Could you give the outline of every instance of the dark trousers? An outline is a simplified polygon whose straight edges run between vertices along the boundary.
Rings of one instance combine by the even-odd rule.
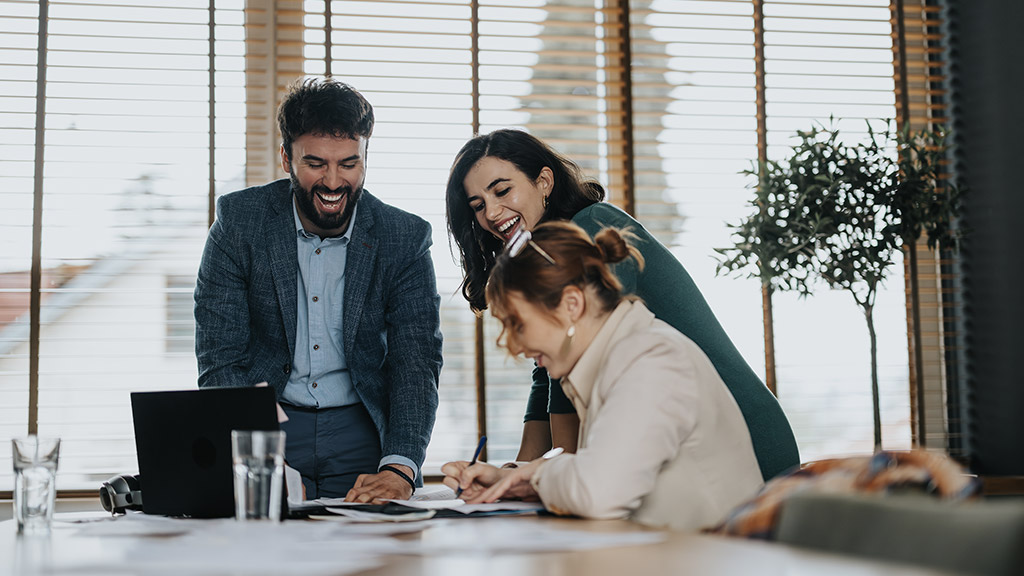
[[[288,464],[300,472],[305,489],[307,499],[326,498],[343,498],[352,487],[360,474],[376,473],[381,456],[380,438],[377,429],[362,403],[340,407],[320,409],[281,404],[290,420],[281,424],[281,429],[286,432],[286,459]]]

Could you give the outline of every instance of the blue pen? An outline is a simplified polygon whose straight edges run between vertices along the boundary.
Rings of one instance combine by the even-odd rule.
[[[471,466],[475,464],[486,442],[487,438],[486,436],[481,436],[481,437],[471,460],[470,465]],[[460,487],[456,490],[456,497],[459,497],[464,490]]]

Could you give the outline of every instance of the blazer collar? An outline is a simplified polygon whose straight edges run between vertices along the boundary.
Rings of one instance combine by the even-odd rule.
[[[343,346],[346,354],[352,353],[360,318],[366,304],[370,285],[376,263],[379,240],[374,231],[380,201],[364,189],[355,210],[351,240],[349,244],[346,264],[343,323]]]
[[[297,258],[294,221],[291,209],[292,197],[289,179],[282,179],[267,185],[270,189],[268,205],[270,214],[267,224],[266,237],[268,242],[267,249],[270,266],[290,353],[294,353],[297,316]]]

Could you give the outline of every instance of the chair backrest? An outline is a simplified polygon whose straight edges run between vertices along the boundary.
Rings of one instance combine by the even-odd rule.
[[[967,501],[956,503],[945,502],[923,494],[838,494],[806,493],[793,496],[783,504],[775,536],[778,541],[797,546],[870,558],[909,563],[958,573],[999,576],[1024,575],[1024,501],[1010,500]]]

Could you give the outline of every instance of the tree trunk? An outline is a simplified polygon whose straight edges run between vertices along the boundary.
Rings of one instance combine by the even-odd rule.
[[[766,385],[775,396],[778,396],[776,378],[774,339],[772,298],[773,291],[770,285],[766,284],[762,284],[762,300],[764,332],[766,376],[765,381]]]
[[[874,430],[874,452],[880,452],[882,447],[880,405],[877,360],[877,339],[875,329],[873,322],[873,306],[868,305],[864,308],[870,339],[871,375],[872,395]]]

